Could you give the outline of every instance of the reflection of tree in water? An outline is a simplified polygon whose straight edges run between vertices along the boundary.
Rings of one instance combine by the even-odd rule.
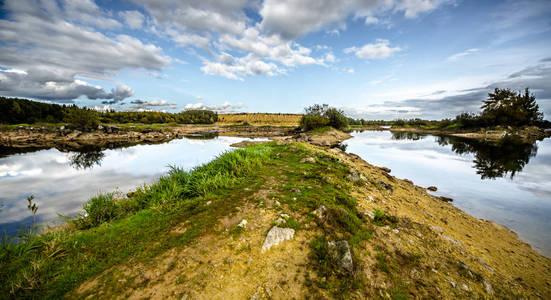
[[[411,132],[403,132],[395,131],[390,133],[392,133],[392,139],[397,140],[406,140],[404,139],[413,140],[420,140],[425,138],[427,136],[422,134]]]
[[[452,145],[452,151],[459,154],[472,153],[475,155],[474,166],[477,170],[477,174],[481,175],[481,179],[494,179],[500,177],[504,177],[509,173],[511,180],[516,173],[521,171],[529,161],[531,157],[535,156],[538,149],[536,143],[527,143],[522,141],[519,137],[513,136],[507,136],[497,142],[490,142],[452,137],[442,137],[440,136],[435,139],[440,146],[444,146],[450,144]]]
[[[101,165],[101,162],[105,155],[101,150],[92,150],[74,153],[69,157],[71,166],[78,170],[91,168],[95,165]]]

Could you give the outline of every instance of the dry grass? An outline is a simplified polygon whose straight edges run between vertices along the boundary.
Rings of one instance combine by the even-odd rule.
[[[302,115],[300,114],[267,113],[240,113],[238,114],[219,114],[219,119],[216,125],[246,125],[246,124],[258,126],[298,126]]]

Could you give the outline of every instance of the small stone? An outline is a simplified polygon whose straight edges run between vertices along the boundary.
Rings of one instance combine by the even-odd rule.
[[[295,230],[290,228],[282,228],[275,226],[273,226],[268,233],[265,240],[261,250],[262,252],[268,250],[274,246],[275,246],[287,240],[288,240],[292,239],[295,233]]]
[[[280,202],[276,200],[275,202],[275,206],[281,206],[281,203]]]
[[[291,192],[298,194],[301,194],[301,190],[297,188],[293,188],[292,187]]]
[[[247,220],[243,219],[237,226],[241,228],[245,228],[247,224]]]
[[[397,229],[392,229],[392,232],[396,234],[400,233],[399,232],[399,230]]]
[[[312,212],[312,214],[313,214],[319,218],[321,220],[323,220],[325,218],[326,210],[327,212],[327,207],[323,205],[320,205],[317,209]]]
[[[444,232],[444,229],[440,228],[442,227],[436,226],[430,226],[431,230],[436,231],[434,232],[440,233],[440,234]]]
[[[461,288],[465,291],[470,291],[469,287],[464,283],[461,285]]]
[[[494,292],[493,288],[491,284],[484,280],[483,283],[485,290],[487,294],[492,295],[494,294]]]
[[[281,218],[278,218],[275,222],[275,224],[279,226],[280,225],[284,224],[286,222],[285,219],[284,219],[280,217]]]
[[[366,199],[366,201],[373,202],[374,200],[375,199],[371,196],[367,196]]]
[[[374,218],[374,213],[371,211],[367,211],[363,213],[365,214],[364,215],[370,219],[371,220],[375,219]]]
[[[283,219],[288,219],[289,217],[289,215],[284,213],[283,213],[279,215],[281,216],[279,217],[285,218]]]
[[[308,162],[306,163],[315,163],[315,159],[312,157],[308,157],[306,158],[305,158],[301,160],[300,161],[300,162],[304,163]]]
[[[212,200],[211,202],[210,200],[206,202],[206,204],[207,206],[211,204],[212,204]]]
[[[442,201],[447,202],[452,202],[453,200],[453,199],[448,197],[442,196],[441,196],[438,198]]]

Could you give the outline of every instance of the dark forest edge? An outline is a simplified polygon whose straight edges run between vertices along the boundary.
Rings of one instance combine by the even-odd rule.
[[[110,123],[123,124],[131,123],[152,124],[214,124],[218,119],[218,115],[214,112],[206,110],[187,110],[180,113],[156,112],[158,111],[144,112],[117,112],[113,111],[105,112],[99,112],[85,107],[81,108],[74,105],[63,105],[44,103],[25,99],[0,97],[0,123],[5,124],[29,124],[42,123],[55,124],[62,123],[69,124],[79,129],[95,129],[98,125]]]

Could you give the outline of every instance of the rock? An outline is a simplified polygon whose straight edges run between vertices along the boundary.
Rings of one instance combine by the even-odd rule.
[[[348,179],[353,182],[356,182],[360,180],[359,175],[355,170],[353,171],[348,175]]]
[[[391,171],[391,169],[386,167],[380,167],[379,169],[384,172],[386,173],[390,173]]]
[[[347,241],[328,241],[328,250],[331,257],[338,265],[343,272],[349,274],[353,272],[353,262],[351,254],[349,245]]]
[[[432,230],[440,234],[444,232],[444,229],[440,228],[442,227],[436,226],[430,226],[431,230]]]
[[[285,219],[284,219],[280,217],[281,218],[278,218],[275,222],[276,226],[277,224],[278,226],[286,223]]]
[[[364,215],[370,219],[371,220],[375,219],[374,218],[374,213],[371,211],[366,211],[368,212],[364,212]]]
[[[280,214],[280,217],[286,219],[290,218],[289,217],[289,215],[284,213]]]
[[[327,211],[327,207],[323,205],[321,205],[311,213],[318,217],[318,219],[323,220],[325,219],[325,216]]]
[[[288,240],[292,239],[295,233],[295,230],[290,228],[281,228],[277,226],[273,226],[269,231],[267,235],[261,250],[262,252],[268,250],[274,246],[275,246],[287,240]]]
[[[435,186],[431,186],[427,187],[427,190],[435,192],[436,190],[437,192],[437,187]]]
[[[392,193],[393,191],[393,189],[391,185],[383,181],[378,181],[377,184],[378,185],[382,186],[383,188]]]
[[[298,194],[301,194],[301,190],[297,188],[293,188],[292,187],[291,192]]]
[[[247,220],[243,219],[237,226],[241,228],[246,228],[247,222]]]
[[[453,200],[453,199],[448,197],[442,196],[441,196],[438,198],[442,201],[447,202],[452,202]]]
[[[274,203],[275,206],[281,206],[281,203],[280,202],[276,200]]]
[[[299,161],[305,163],[307,162],[310,163],[315,163],[315,159],[312,157],[307,157]]]
[[[456,247],[462,250],[465,250],[464,246],[458,241],[452,238],[445,235],[441,234],[442,239],[443,239],[449,242],[455,246]]]
[[[392,232],[396,234],[400,233],[399,232],[399,230],[397,229],[392,229]]]
[[[206,204],[207,206],[211,204],[212,204],[212,200],[211,202],[210,200],[206,202]]]
[[[493,295],[494,293],[494,292],[493,288],[491,284],[484,280],[483,283],[485,290],[488,295]]]

